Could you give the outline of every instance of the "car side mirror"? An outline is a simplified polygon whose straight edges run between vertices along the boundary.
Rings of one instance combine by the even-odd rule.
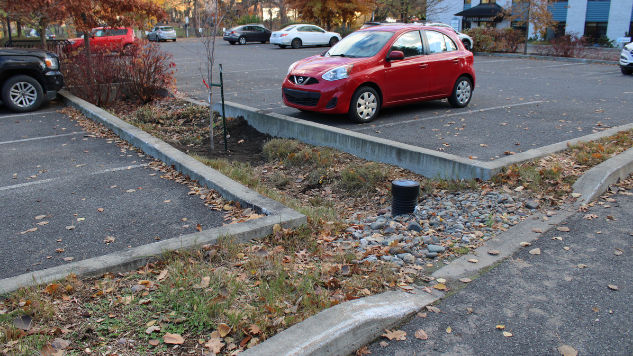
[[[389,61],[400,60],[404,59],[404,53],[401,51],[391,51],[386,59]]]

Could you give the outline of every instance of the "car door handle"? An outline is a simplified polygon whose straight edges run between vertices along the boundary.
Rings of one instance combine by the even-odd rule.
[[[427,68],[428,66],[428,64],[420,64],[419,67],[423,69]]]

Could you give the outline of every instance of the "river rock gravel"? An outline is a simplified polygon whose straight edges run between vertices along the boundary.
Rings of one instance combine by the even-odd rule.
[[[355,214],[346,220],[349,226],[346,230],[345,238],[348,246],[353,247],[360,262],[381,260],[399,266],[404,266],[413,264],[424,265],[433,261],[465,253],[493,237],[524,220],[534,213],[539,206],[538,200],[507,190],[485,190],[448,193],[444,191],[420,197],[413,213],[404,215],[392,216],[390,207],[379,210],[376,215],[366,216]]]

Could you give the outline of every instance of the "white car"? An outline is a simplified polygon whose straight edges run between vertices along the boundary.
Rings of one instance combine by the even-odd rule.
[[[633,74],[633,41],[623,47],[620,57],[619,63],[621,68],[621,72],[626,75],[630,75]]]
[[[474,44],[472,37],[469,36],[463,33],[457,31],[452,27],[449,25],[443,23],[439,23],[432,22],[428,23],[424,23],[424,25],[429,26],[441,27],[449,29],[456,33],[464,45],[464,46],[467,50],[471,51],[473,47],[473,42]]]
[[[317,26],[308,24],[298,24],[288,26],[278,31],[271,32],[270,43],[278,46],[281,48],[286,48],[287,46],[291,46],[296,49],[302,46],[323,45],[327,45],[332,46],[342,39],[341,35],[338,33],[326,31]]]

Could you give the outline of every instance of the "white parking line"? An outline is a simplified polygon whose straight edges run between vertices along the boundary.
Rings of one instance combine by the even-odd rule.
[[[544,102],[545,101],[532,101],[530,102],[512,104],[494,107],[482,109],[475,110],[471,110],[464,112],[428,117],[411,120],[404,121],[395,123],[389,123],[380,125],[370,126],[365,126],[355,129],[350,129],[353,131],[358,131],[372,129],[376,129],[382,127],[388,127],[416,122],[433,119],[463,115],[479,112],[481,112],[511,107],[527,105],[536,104]]]
[[[53,181],[59,180],[63,178],[67,180],[67,179],[83,175],[82,173],[78,175],[52,178],[23,183],[4,187],[0,187],[0,191],[15,189],[52,182]],[[95,175],[114,172],[119,171],[128,170],[134,168],[138,168],[148,166],[148,164],[140,164],[136,165],[107,169],[91,173],[90,175]]]
[[[50,110],[46,111],[39,111],[30,113],[18,114],[2,116],[0,116],[0,119],[5,118],[9,118],[26,116],[30,116],[37,115],[41,114],[52,113],[56,112],[56,110]]]
[[[71,132],[73,133],[68,133],[64,134],[47,136],[31,138],[16,140],[0,142],[0,144],[9,144],[23,142],[37,140],[53,138],[68,136],[72,135],[83,134],[83,132]]]

